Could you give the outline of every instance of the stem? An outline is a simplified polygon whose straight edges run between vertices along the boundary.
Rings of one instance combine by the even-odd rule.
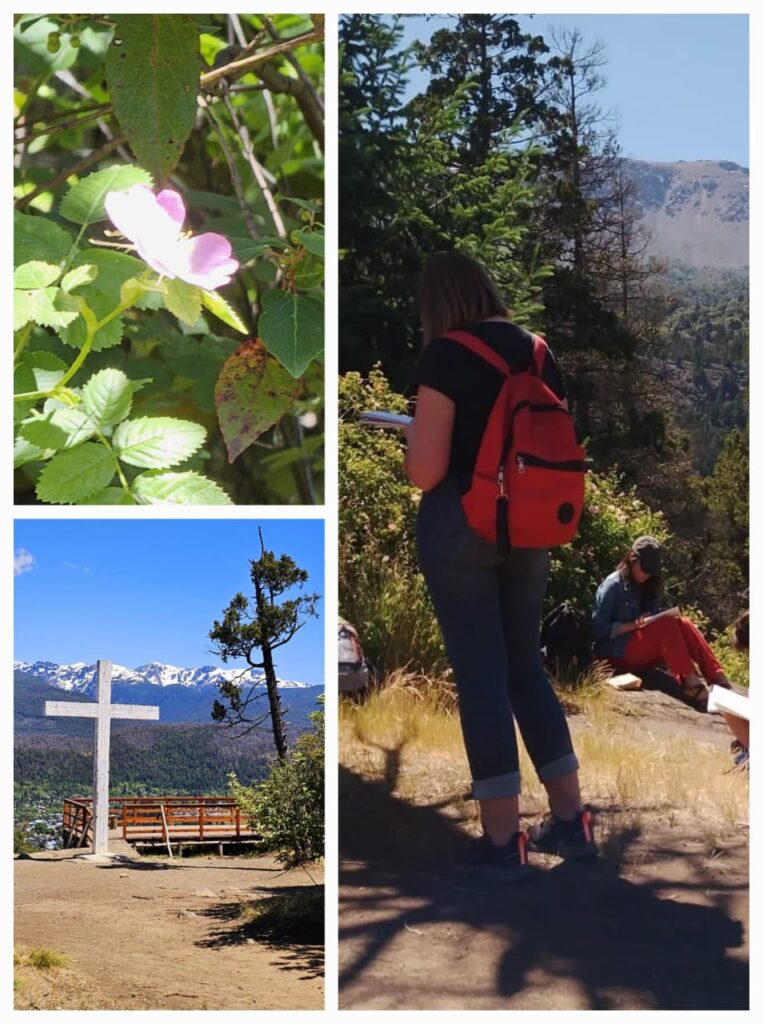
[[[19,340],[14,351],[14,365],[17,363],[31,336],[33,324],[31,321],[23,327],[19,333]]]
[[[132,497],[131,489],[118,458],[114,452],[113,447],[105,436],[100,431],[96,431],[96,437],[110,452],[113,456],[116,467],[116,471],[123,489],[128,494]]]
[[[113,320],[132,304],[132,302],[121,304],[99,321],[96,321],[94,315],[85,301],[81,300],[81,312],[86,324],[87,331],[86,336],[79,354],[63,376],[52,390],[23,393],[14,396],[14,401],[24,401],[37,400],[51,397],[63,388],[79,370],[85,361],[91,349],[94,337],[98,330]]]
[[[310,464],[308,459],[304,455],[297,462],[293,463],[293,473],[300,497],[300,501],[304,504],[315,504],[316,500]],[[303,431],[297,416],[285,415],[281,422],[281,430],[286,447],[302,448]]]

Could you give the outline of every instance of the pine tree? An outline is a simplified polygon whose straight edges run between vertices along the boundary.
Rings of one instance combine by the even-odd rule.
[[[224,681],[217,686],[224,701],[214,701],[212,719],[222,723],[244,727],[244,731],[252,730],[270,718],[277,755],[280,761],[285,761],[288,749],[283,707],[278,689],[273,652],[289,642],[311,617],[317,617],[315,607],[319,594],[306,594],[286,598],[288,592],[302,589],[309,576],[288,554],[277,557],[273,552],[265,549],[262,532],[259,528],[261,551],[259,559],[250,560],[250,576],[254,591],[253,600],[238,592],[225,610],[221,621],[216,620],[208,636],[215,643],[214,650],[223,661],[245,659],[250,669],[264,670],[266,691],[259,690],[257,684],[243,684],[237,681]],[[268,709],[263,711],[257,702],[265,695],[268,699]],[[258,650],[261,657],[254,658]]]

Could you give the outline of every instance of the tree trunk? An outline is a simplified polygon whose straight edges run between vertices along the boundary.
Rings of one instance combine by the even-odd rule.
[[[287,740],[282,711],[281,700],[277,687],[277,680],[271,652],[269,645],[264,644],[262,650],[267,692],[271,712],[272,730],[278,758],[283,762],[287,755]]]
[[[279,761],[285,761],[287,754],[287,741],[282,712],[280,696],[277,686],[277,679],[272,656],[272,652],[269,642],[263,638],[261,645],[262,658],[265,675],[267,693],[270,709],[272,730],[277,754]],[[258,616],[261,622],[267,600],[263,592],[262,585],[258,579],[253,578]]]

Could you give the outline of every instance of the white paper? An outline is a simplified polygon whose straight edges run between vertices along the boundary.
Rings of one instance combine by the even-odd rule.
[[[707,708],[708,712],[726,712],[749,721],[750,717],[750,701],[748,697],[734,691],[726,689],[717,685],[710,687]]]

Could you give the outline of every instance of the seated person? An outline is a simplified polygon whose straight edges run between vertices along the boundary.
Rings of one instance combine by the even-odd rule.
[[[636,539],[628,553],[615,570],[598,587],[591,622],[591,630],[596,656],[610,663],[617,671],[637,673],[644,669],[664,666],[689,699],[700,705],[706,704],[708,687],[716,684],[730,689],[730,684],[712,650],[700,632],[688,619],[678,616],[667,616],[650,622],[650,617],[660,610],[661,545],[653,537],[643,536]]]
[[[749,769],[749,721],[745,719],[727,712],[723,712],[723,716],[735,739],[732,744],[731,749],[735,764],[739,769]],[[734,646],[739,650],[749,651],[749,609],[739,615],[734,625]]]

